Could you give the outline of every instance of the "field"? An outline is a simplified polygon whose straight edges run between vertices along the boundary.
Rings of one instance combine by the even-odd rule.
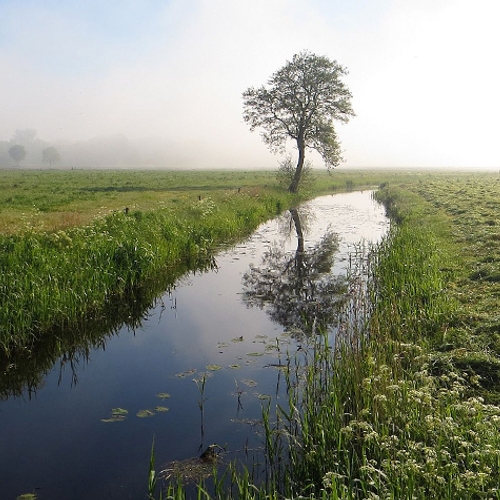
[[[338,499],[352,498],[443,499],[500,498],[500,269],[500,177],[497,173],[374,171],[319,173],[307,192],[292,198],[269,172],[159,172],[7,171],[0,182],[1,266],[0,342],[5,356],[24,349],[35,349],[37,342],[67,325],[104,317],[105,305],[119,302],[159,281],[158,290],[168,282],[167,275],[182,266],[208,265],[214,249],[245,235],[261,221],[306,198],[323,193],[379,185],[378,195],[394,222],[390,235],[359,264],[369,275],[367,287],[357,277],[355,264],[352,270],[352,292],[346,306],[347,323],[343,324],[334,347],[321,335],[312,349],[292,355],[287,375],[289,398],[287,407],[278,408],[279,421],[266,421],[269,481],[258,488],[250,487],[251,475],[233,474],[233,495],[242,498],[314,497]],[[182,499],[183,493],[173,485],[169,493]],[[365,321],[351,321],[363,312],[369,313]],[[158,484],[151,475],[150,495]]]
[[[152,290],[164,291],[180,273],[189,268],[210,265],[211,257],[218,246],[231,243],[249,233],[261,222],[299,201],[301,197],[293,197],[278,183],[274,172],[98,171],[15,171],[4,171],[0,183],[0,266],[1,270],[0,287],[4,292],[0,306],[0,350],[7,354],[13,350],[25,349],[61,330],[101,322],[110,317],[110,310],[132,297],[131,291],[148,290],[150,300]],[[318,174],[316,191],[354,187],[352,175],[337,178]],[[359,173],[356,181],[365,185],[374,183],[373,175]]]

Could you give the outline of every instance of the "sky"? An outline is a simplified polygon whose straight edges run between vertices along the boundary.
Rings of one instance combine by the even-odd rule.
[[[16,129],[36,129],[39,138],[49,141],[85,141],[96,137],[123,134],[132,140],[162,140],[188,155],[191,168],[263,168],[276,166],[279,158],[269,152],[257,132],[251,132],[242,117],[242,91],[262,85],[296,53],[305,50],[334,59],[350,72],[343,80],[351,90],[356,117],[336,127],[346,162],[340,167],[445,167],[500,168],[500,154],[497,146],[500,114],[499,0],[0,0],[0,140],[9,140]],[[322,166],[321,158],[311,155],[315,166]]]

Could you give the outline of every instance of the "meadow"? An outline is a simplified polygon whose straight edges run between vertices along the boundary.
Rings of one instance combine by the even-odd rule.
[[[350,291],[334,345],[328,337],[320,334],[312,346],[289,355],[287,405],[262,409],[268,465],[267,481],[253,486],[252,470],[242,472],[231,465],[224,476],[215,476],[215,489],[209,494],[202,483],[199,498],[217,498],[448,499],[500,498],[500,312],[500,177],[497,173],[378,171],[319,173],[307,192],[293,198],[277,183],[273,172],[163,172],[7,171],[0,182],[1,268],[0,341],[5,354],[21,349],[31,349],[44,337],[59,329],[105,314],[104,304],[121,300],[181,266],[207,265],[216,249],[246,235],[260,222],[310,196],[377,185],[377,195],[394,222],[388,236],[367,255],[353,256],[350,278]],[[164,487],[153,461],[150,465],[149,496],[185,498],[184,489],[174,483]]]
[[[151,289],[153,282],[159,281],[158,293],[164,292],[166,283],[188,269],[210,265],[215,250],[249,234],[259,223],[273,216],[303,198],[291,195],[277,182],[275,173],[266,171],[244,172],[155,171],[7,170],[2,173],[0,184],[0,289],[3,293],[0,305],[0,350],[7,354],[27,348],[62,331],[106,320],[111,306],[127,301],[133,291]],[[315,190],[333,190],[355,185],[352,176],[337,179],[324,174],[318,176],[319,182]],[[368,174],[360,174],[358,182],[371,185],[374,179]]]

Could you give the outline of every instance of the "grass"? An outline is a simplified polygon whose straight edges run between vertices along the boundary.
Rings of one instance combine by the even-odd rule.
[[[379,195],[395,223],[388,237],[368,255],[352,262],[349,298],[335,339],[319,335],[313,344],[289,355],[288,402],[264,407],[267,479],[257,484],[252,469],[242,470],[235,465],[199,489],[199,498],[247,498],[430,499],[500,498],[500,391],[500,317],[498,312],[500,251],[500,180],[494,173],[338,172],[331,177],[320,173],[307,196],[381,184]],[[149,301],[147,283],[167,274],[178,264],[204,263],[216,246],[243,236],[262,220],[297,202],[276,185],[270,172],[232,174],[222,171],[213,173],[115,173],[56,172],[32,174],[11,171],[1,182],[10,182],[8,190],[1,189],[2,229],[2,305],[10,313],[0,321],[10,331],[4,350],[12,350],[12,339],[26,332],[26,343],[38,336],[50,344],[54,336],[39,335],[43,329],[63,328],[72,320],[67,311],[78,311],[74,317],[104,318],[105,304],[115,304],[142,291]],[[171,483],[164,493],[169,497],[186,498],[183,488]],[[155,475],[149,475],[149,495],[155,496]],[[90,284],[77,288],[76,277],[81,275]],[[24,326],[18,330],[11,327],[12,316]],[[20,176],[26,191],[23,196],[16,175]],[[48,202],[47,188],[56,191]],[[60,175],[60,191],[54,177]],[[88,174],[94,179],[90,190]],[[109,288],[99,286],[108,280]]]
[[[387,238],[367,256],[356,261],[350,272],[351,293],[335,340],[320,334],[310,346],[289,355],[288,404],[276,403],[276,420],[273,407],[264,407],[265,445],[269,466],[268,481],[253,486],[252,471],[232,474],[233,490],[214,489],[209,495],[205,485],[199,491],[202,498],[227,498],[432,499],[500,498],[500,408],[498,404],[498,304],[499,284],[496,278],[500,241],[497,224],[500,183],[496,174],[435,174],[386,184],[379,194],[396,222]],[[170,485],[168,494],[182,499],[182,491]],[[366,283],[359,276],[369,276]]]

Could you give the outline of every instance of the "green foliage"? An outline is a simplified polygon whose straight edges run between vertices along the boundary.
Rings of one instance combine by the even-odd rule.
[[[304,51],[296,55],[270,77],[267,87],[250,88],[243,93],[244,105],[244,119],[249,125],[251,130],[261,129],[264,142],[274,151],[284,151],[288,139],[295,141],[298,149],[298,162],[296,168],[296,174],[288,189],[296,193],[304,161],[306,149],[313,149],[319,152],[328,168],[337,167],[342,161],[339,144],[334,127],[335,120],[345,123],[354,115],[351,104],[351,93],[341,79],[348,72],[345,68],[324,56],[320,56]]]

